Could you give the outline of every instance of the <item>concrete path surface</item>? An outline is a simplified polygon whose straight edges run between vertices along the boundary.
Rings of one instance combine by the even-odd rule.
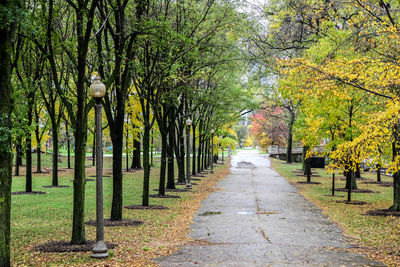
[[[372,261],[363,256],[346,252],[343,248],[349,247],[339,228],[332,223],[311,203],[296,193],[296,189],[269,167],[269,161],[266,155],[262,155],[253,150],[240,152],[231,159],[232,164],[231,173],[216,186],[222,190],[214,192],[203,202],[194,219],[190,235],[193,239],[201,241],[183,247],[175,254],[157,259],[158,263],[162,266],[384,266],[380,263]]]

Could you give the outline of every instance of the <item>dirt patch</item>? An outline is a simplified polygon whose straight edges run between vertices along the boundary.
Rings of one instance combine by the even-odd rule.
[[[385,217],[389,216],[400,217],[400,211],[396,211],[388,209],[379,209],[375,210],[371,210],[365,213],[364,215],[377,216],[381,216]]]
[[[33,195],[46,194],[46,192],[40,191],[24,192],[26,191],[18,191],[16,192],[12,192],[12,195]]]
[[[197,178],[191,178],[191,180],[196,181],[201,181],[201,179]]]
[[[350,201],[344,200],[342,201],[334,201],[337,203],[341,203],[353,205],[365,205],[369,203],[362,201]]]
[[[342,195],[325,195],[323,196],[330,197],[337,197],[341,198],[345,196]]]
[[[381,192],[375,191],[374,191],[367,189],[354,189],[356,190],[351,190],[351,193],[379,193]],[[335,189],[335,191],[342,192],[348,192],[348,189],[344,188],[337,188],[339,189]]]
[[[145,222],[141,221],[137,221],[129,219],[125,219],[118,221],[113,221],[109,219],[104,219],[104,226],[107,227],[127,226],[138,226],[143,224]],[[96,226],[96,220],[92,220],[85,222],[86,225],[95,226]]]
[[[71,186],[66,185],[59,185],[57,186],[42,186],[45,188],[67,188]]]
[[[300,181],[296,183],[301,184],[322,184],[319,182],[310,182],[304,181]]]
[[[393,183],[391,182],[381,182],[373,181],[375,182],[368,181],[362,182],[364,184],[374,184],[385,187],[392,187],[393,185]]]
[[[112,176],[109,175],[103,175],[103,178],[108,178]],[[92,177],[96,178],[98,176],[95,175],[91,175],[88,177]]]
[[[306,177],[308,176],[303,174],[299,174],[295,176],[302,177]],[[310,177],[322,177],[319,175],[310,175]]]
[[[154,198],[180,198],[180,196],[174,195],[164,195],[154,194],[150,194],[149,197]]]
[[[203,177],[207,177],[203,175],[192,175],[192,177],[197,177],[202,178]],[[192,178],[192,179],[193,179],[194,178]]]
[[[86,244],[74,245],[67,241],[52,241],[50,242],[38,245],[33,248],[34,251],[49,253],[55,253],[76,252],[87,252],[92,250],[95,243],[95,241],[86,241]],[[116,244],[105,242],[108,249],[112,249],[116,247]]]
[[[147,210],[166,210],[170,208],[160,205],[151,205],[147,206],[137,205],[129,205],[131,206],[126,206],[123,208],[130,209]]]

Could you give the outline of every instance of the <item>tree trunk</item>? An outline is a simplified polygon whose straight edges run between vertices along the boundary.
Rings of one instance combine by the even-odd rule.
[[[67,140],[67,166],[68,164],[67,168],[70,169],[71,169],[71,162],[70,153],[71,155],[70,150],[70,137],[68,129],[68,124],[66,124],[66,128]]]
[[[20,136],[17,140],[16,149],[16,154],[15,167],[15,171],[14,175],[17,176],[19,176],[19,168],[22,162],[22,158],[21,154],[22,150],[22,139]]]
[[[73,218],[72,235],[71,244],[83,244],[86,242],[85,235],[84,213],[85,209],[85,185],[86,181],[85,176],[85,163],[86,143],[87,137],[86,132],[87,130],[86,119],[80,119],[78,115],[76,128],[74,132],[75,140],[75,151],[74,174],[74,183],[73,181],[74,190],[73,199],[74,197],[73,206]]]
[[[153,151],[154,147],[153,149],[154,144],[154,140],[153,131],[151,131],[151,147],[150,145],[151,149],[151,161],[150,165],[153,166],[154,166],[153,161]]]
[[[32,192],[32,151],[31,134],[30,129],[26,134],[26,184],[25,191],[28,192]],[[32,116],[34,100],[34,96],[30,95],[29,97],[28,95],[28,122],[27,126],[29,130],[32,123]]]
[[[128,143],[129,139],[129,132],[127,131],[125,146],[126,156],[125,155],[126,161],[126,172],[129,172],[129,155],[128,151],[129,141]]]
[[[166,161],[167,153],[167,133],[165,132],[161,134],[162,143],[161,156],[160,174],[159,185],[159,194],[160,196],[164,196],[165,195],[165,191],[166,167],[167,159]]]
[[[58,180],[58,132],[57,125],[56,121],[52,119],[51,121],[52,125],[52,131],[53,139],[52,137],[53,146],[52,165],[52,186],[57,186],[59,185]]]
[[[12,93],[11,80],[11,58],[10,54],[12,50],[11,43],[10,25],[0,28],[0,119],[0,133],[1,137],[0,148],[0,213],[0,266],[6,267],[10,266],[10,226],[11,204],[11,191],[12,169],[11,129],[12,131],[11,120],[12,101],[11,97]],[[9,3],[11,1],[3,1],[3,5],[16,5]]]
[[[332,196],[336,195],[335,194],[335,173],[333,173],[332,176]]]
[[[357,184],[355,174],[355,172],[351,170],[346,172],[345,171],[346,181],[346,189],[350,189],[348,188],[351,187],[351,190],[356,190],[357,188]],[[351,186],[349,186],[350,184]]]
[[[202,172],[202,141],[200,137],[199,136],[199,141],[197,157],[197,172],[200,173]]]
[[[175,127],[170,125],[169,129],[168,138],[168,146],[167,150],[168,156],[168,167],[167,180],[167,184],[166,188],[169,189],[175,189],[174,170],[174,154],[175,134]],[[170,122],[171,123],[175,124],[174,123],[171,119]]]
[[[357,178],[361,178],[361,176],[360,165],[357,165],[356,171],[355,174],[356,179]]]
[[[393,204],[390,208],[391,210],[400,211],[400,171],[397,171],[393,173]],[[400,137],[399,130],[400,125],[395,125],[397,126],[393,127],[393,132],[394,142],[392,142],[392,160],[394,161],[396,157],[400,154],[400,148],[398,144],[400,143],[399,141]]]
[[[287,163],[292,163],[292,153],[293,135],[293,126],[295,119],[295,115],[293,112],[290,117],[290,119],[288,127],[288,131],[287,146]]]
[[[41,142],[39,124],[39,113],[35,108],[35,120],[36,124],[35,131],[37,145],[36,149],[37,159],[37,173],[41,173]]]
[[[123,183],[122,164],[123,142],[123,127],[124,121],[122,117],[122,120],[114,120],[115,128],[112,134],[113,156],[113,192],[111,212],[111,220],[118,221],[122,220],[122,214],[123,192]]]
[[[354,181],[356,180],[354,171],[351,170],[346,172],[346,181]],[[347,197],[347,201],[350,202],[351,200],[351,193],[353,189],[352,186],[348,186]]]
[[[193,176],[196,175],[196,128],[195,124],[192,124],[192,167],[192,174]]]
[[[377,179],[377,182],[381,182],[381,168],[380,164],[376,164]]]
[[[133,143],[134,149],[132,157],[132,160],[131,169],[141,169],[141,144],[139,140],[134,139]]]
[[[150,169],[149,155],[150,145],[150,129],[151,131],[149,113],[148,115],[147,112],[144,115],[144,124],[143,145],[143,161],[144,169],[143,184],[142,205],[145,206],[149,206],[149,191]],[[147,110],[149,110],[148,103],[147,105]]]

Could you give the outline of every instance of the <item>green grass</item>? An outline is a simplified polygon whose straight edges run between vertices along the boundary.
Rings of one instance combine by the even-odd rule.
[[[352,237],[354,243],[361,245],[361,252],[367,253],[371,258],[380,260],[389,265],[393,264],[396,265],[400,264],[400,227],[400,218],[391,216],[386,217],[365,215],[366,211],[380,209],[386,209],[391,206],[393,199],[393,187],[384,187],[374,184],[364,184],[362,180],[357,180],[357,185],[359,189],[367,189],[380,193],[352,193],[352,200],[363,201],[368,203],[365,205],[351,205],[337,202],[335,201],[346,200],[347,192],[335,192],[335,194],[344,197],[330,197],[331,191],[332,175],[321,169],[313,169],[312,172],[322,177],[311,177],[312,182],[319,182],[322,184],[299,184],[296,182],[306,181],[306,177],[298,176],[293,172],[302,168],[300,164],[286,164],[285,162],[275,159],[271,159],[272,167],[276,170],[290,182],[298,188],[301,194],[321,208],[325,214],[329,216],[331,220],[335,221],[344,231],[345,235]],[[345,183],[343,175],[336,174],[336,188],[344,188]],[[372,173],[362,173],[362,177],[367,179],[367,181],[376,181],[376,174]],[[381,176],[383,182],[392,182],[392,178],[387,176]]]
[[[59,240],[69,241],[71,237],[72,222],[73,192],[72,184],[73,170],[65,170],[67,160],[63,158],[60,166],[65,169],[59,172],[59,184],[71,186],[67,188],[44,188],[43,185],[51,185],[51,174],[33,174],[33,191],[46,191],[45,195],[12,195],[12,201],[11,232],[12,262],[15,266],[32,265],[40,266],[47,265],[54,266],[63,265],[67,266],[87,264],[91,265],[97,261],[90,258],[90,253],[41,253],[31,250],[36,245]],[[133,227],[114,227],[105,229],[105,237],[106,241],[118,243],[119,247],[109,253],[113,255],[109,260],[113,266],[121,262],[128,262],[132,260],[126,257],[128,251],[135,250],[136,255],[138,250],[144,253],[153,253],[154,247],[149,249],[148,242],[160,236],[171,227],[170,223],[181,213],[180,206],[190,199],[192,193],[170,193],[176,195],[180,195],[181,199],[166,199],[150,198],[150,205],[162,205],[173,208],[167,211],[157,210],[131,210],[123,209],[123,217],[146,222],[142,225]],[[123,205],[141,205],[143,170],[134,172],[124,173],[123,188]],[[85,212],[85,220],[95,220],[95,181],[88,181],[86,185]],[[112,195],[112,178],[104,177],[104,218],[109,218],[111,209]],[[13,177],[12,186],[12,191],[24,191],[25,185],[25,176]],[[150,188],[150,194],[154,194],[153,188],[158,188],[159,169],[155,166],[151,171]],[[104,157],[104,173],[110,176],[112,159]],[[87,240],[95,240],[95,227],[86,226]],[[51,155],[43,155],[42,168],[49,168],[51,164]],[[95,175],[95,167],[86,168],[86,178],[95,178],[87,176]],[[227,166],[216,166],[216,174]],[[87,161],[86,166],[91,166],[92,161]],[[34,164],[33,171],[37,170]],[[144,259],[138,258],[139,262]]]

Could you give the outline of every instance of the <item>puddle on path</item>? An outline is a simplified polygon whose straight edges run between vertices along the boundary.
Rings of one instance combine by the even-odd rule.
[[[237,214],[242,215],[252,215],[256,214],[256,212],[250,211],[239,211],[241,212],[237,212]]]

